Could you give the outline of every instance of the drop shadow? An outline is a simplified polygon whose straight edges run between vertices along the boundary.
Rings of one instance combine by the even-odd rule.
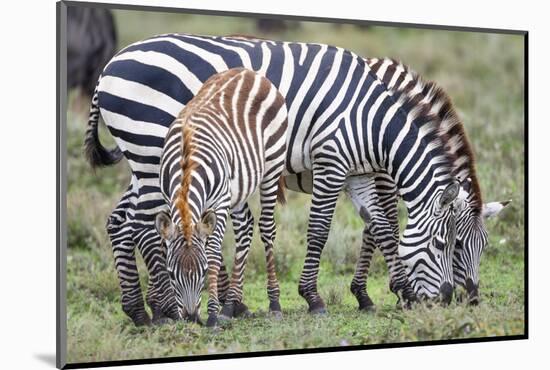
[[[53,367],[56,367],[56,355],[54,354],[48,353],[46,354],[43,353],[39,354],[34,354],[34,357],[44,363]]]

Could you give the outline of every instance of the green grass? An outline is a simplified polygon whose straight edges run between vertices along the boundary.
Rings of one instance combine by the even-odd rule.
[[[129,183],[129,169],[125,163],[99,170],[94,174],[84,160],[82,150],[86,116],[75,108],[75,94],[70,95],[71,107],[68,118],[68,185],[67,208],[69,236],[67,290],[68,308],[68,362],[84,362],[215,353],[291,349],[509,335],[524,333],[524,216],[523,43],[519,36],[372,27],[366,30],[350,26],[336,27],[305,21],[301,26],[278,34],[259,35],[279,39],[330,43],[348,48],[363,56],[386,56],[401,59],[427,78],[436,80],[451,96],[469,134],[477,159],[477,167],[484,197],[487,201],[513,199],[512,204],[499,218],[488,222],[490,241],[481,263],[481,303],[477,308],[454,303],[448,308],[419,306],[405,311],[395,308],[396,299],[388,290],[387,270],[379,253],[375,255],[369,280],[369,293],[377,305],[376,313],[359,313],[349,288],[361,240],[362,223],[345,197],[339,201],[328,243],[323,254],[319,283],[322,295],[328,303],[329,315],[325,317],[312,317],[306,313],[306,302],[297,294],[297,283],[305,253],[305,237],[309,196],[288,192],[289,204],[276,210],[279,229],[276,242],[276,257],[284,319],[280,322],[272,320],[267,313],[263,248],[256,231],[245,279],[245,301],[256,315],[254,319],[234,320],[217,333],[193,324],[178,323],[161,327],[135,328],[120,308],[120,294],[109,243],[104,226],[107,217]],[[204,34],[258,34],[251,20],[214,17],[204,18],[171,14],[164,16],[132,11],[116,11],[121,46],[154,34],[170,32],[184,32]],[[231,261],[233,234],[229,230],[224,245],[225,261]],[[142,285],[146,286],[147,276],[143,263],[139,260]],[[102,131],[102,141],[108,146],[113,145],[110,136]],[[258,214],[257,201],[253,213]]]

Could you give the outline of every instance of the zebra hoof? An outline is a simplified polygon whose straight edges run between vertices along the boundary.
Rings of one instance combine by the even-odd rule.
[[[373,304],[369,304],[371,305],[359,305],[359,311],[366,312],[376,312],[376,306]]]
[[[356,295],[359,305],[359,310],[362,311],[368,312],[372,312],[376,310],[376,307],[374,303],[369,296],[365,293],[361,293],[361,294]]]
[[[215,329],[216,328],[218,327],[218,317],[214,314],[210,314],[208,317],[206,324],[206,327]]]
[[[136,327],[145,326],[150,326],[151,324],[151,319],[147,313],[143,308],[139,309],[135,309],[134,307],[123,306],[123,310],[131,319]]]
[[[241,302],[235,305],[234,313],[234,317],[239,318],[245,318],[243,319],[251,318],[254,316],[252,312],[248,309],[247,305]]]
[[[308,311],[310,314],[315,315],[323,316],[329,314],[324,306],[319,306],[317,307],[310,307]]]
[[[313,315],[315,315],[324,316],[328,314],[328,310],[327,312],[326,308],[322,307],[323,308],[318,308],[310,310],[309,313]]]
[[[224,304],[219,315],[218,314],[218,319],[221,320],[227,321],[234,317],[235,315],[235,305],[232,303],[227,303],[225,304]]]
[[[309,307],[308,312],[313,315],[326,315],[327,311],[324,303],[322,299],[318,297],[318,300],[314,302],[309,304]]]

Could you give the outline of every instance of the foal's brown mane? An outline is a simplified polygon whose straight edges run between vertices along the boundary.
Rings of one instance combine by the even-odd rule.
[[[194,151],[194,144],[192,143],[193,135],[193,129],[190,124],[182,122],[181,145],[181,157],[180,164],[182,172],[181,179],[181,185],[177,197],[176,203],[181,219],[181,230],[187,243],[187,247],[191,245],[191,240],[193,232],[192,217],[190,207],[188,201],[189,190],[192,180],[192,170],[196,167],[196,163],[192,159],[192,155]]]
[[[464,171],[471,180],[472,207],[478,215],[482,208],[482,199],[480,186],[475,167],[475,158],[473,150],[463,125],[454,107],[451,99],[444,90],[433,81],[425,80],[417,73],[401,62],[391,59],[374,59],[364,59],[376,76],[388,86],[390,90],[409,96],[418,94],[427,99],[431,109],[437,116],[438,133],[446,151],[452,153],[455,158],[453,170],[456,176]],[[390,78],[400,66],[406,74],[399,78],[394,86],[390,87]],[[377,74],[384,61],[389,64],[383,76]],[[411,79],[406,85],[400,86],[407,74]],[[464,176],[459,180],[465,180]],[[415,90],[420,88],[420,91]]]
[[[190,121],[190,117],[204,105],[211,96],[207,94],[211,86],[217,84],[221,78],[219,73],[207,79],[195,96],[184,108],[178,115],[177,119],[181,124],[181,153],[180,166],[182,171],[180,188],[176,200],[176,206],[179,212],[181,221],[181,231],[188,246],[190,246],[193,233],[192,213],[188,201],[189,191],[192,181],[192,173],[197,165],[192,158],[195,148],[193,143],[194,129]]]

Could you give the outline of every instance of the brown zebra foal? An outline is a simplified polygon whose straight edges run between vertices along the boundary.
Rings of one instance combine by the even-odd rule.
[[[199,313],[202,289],[207,275],[209,296],[207,326],[215,326],[218,321],[219,301],[218,292],[218,274],[223,263],[221,249],[228,213],[231,215],[237,243],[230,286],[219,319],[227,319],[246,309],[242,301],[242,290],[244,271],[252,239],[253,221],[248,204],[249,197],[259,187],[261,207],[259,226],[265,249],[268,276],[267,289],[270,302],[269,309],[278,317],[282,315],[279,300],[279,287],[276,275],[273,248],[275,233],[274,210],[277,199],[284,199],[281,178],[285,163],[287,128],[287,111],[284,99],[270,81],[250,70],[236,68],[213,76],[207,80],[197,94],[182,111],[170,127],[165,140],[160,166],[160,186],[171,215],[162,212],[156,216],[156,228],[167,245],[167,266],[171,283],[174,289],[180,317],[191,321],[200,322]]]

